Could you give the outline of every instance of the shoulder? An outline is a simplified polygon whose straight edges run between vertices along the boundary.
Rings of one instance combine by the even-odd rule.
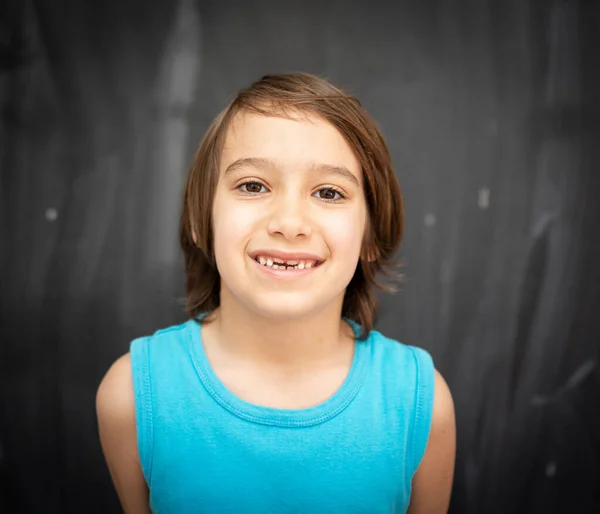
[[[419,387],[433,390],[434,380],[434,366],[432,357],[427,351],[421,348],[405,344],[395,339],[388,337],[377,331],[371,330],[368,340],[373,358],[372,364],[379,367],[384,371],[389,371],[391,375],[402,379],[404,385],[413,384]]]
[[[169,352],[178,347],[187,348],[191,342],[199,325],[197,320],[190,319],[183,323],[173,325],[158,329],[150,335],[146,335],[135,339],[131,342],[130,348],[132,361],[134,364],[134,369],[138,357],[152,350],[153,353],[165,350]]]
[[[98,388],[96,398],[96,405],[99,423],[108,427],[130,428],[135,429],[136,417],[135,401],[136,395],[135,381],[139,382],[141,375],[147,367],[150,351],[157,354],[155,358],[160,361],[173,354],[173,350],[178,347],[172,343],[188,341],[186,336],[192,322],[188,322],[159,329],[150,336],[139,337],[131,342],[130,351],[117,359],[110,367],[104,376]]]
[[[148,504],[148,488],[145,481],[139,458],[137,443],[135,402],[130,354],[128,353],[117,359],[108,370],[101,382],[97,392],[96,403],[100,441],[105,460],[124,512],[149,514],[150,510]]]
[[[384,335],[376,330],[372,330],[369,336],[369,340],[372,344],[372,350],[374,354],[379,356],[379,360],[392,366],[397,371],[399,365],[404,367],[403,372],[412,371],[403,375],[407,378],[414,379],[414,383],[422,389],[422,393],[430,398],[429,404],[432,408],[431,421],[432,429],[446,426],[454,423],[454,405],[450,390],[445,380],[439,371],[435,368],[432,356],[425,350],[419,347],[407,345]]]
[[[434,386],[435,390],[429,435],[426,450],[414,476],[409,513],[413,514],[428,513],[440,513],[447,512],[450,499],[454,472],[456,448],[456,434],[454,404],[448,385],[440,373],[435,369]]]
[[[127,353],[116,360],[111,366],[103,378],[98,388],[96,396],[96,407],[99,421],[101,425],[119,425],[122,429],[131,423],[135,429],[135,404],[131,365],[131,355]]]
[[[138,462],[136,438],[136,413],[130,354],[128,353],[117,359],[107,371],[98,388],[96,396],[96,406],[99,436],[102,448],[110,470],[124,459],[129,462]]]
[[[432,356],[425,350],[419,347],[407,345],[383,335],[377,331],[373,331],[370,338],[373,343],[373,352],[382,369],[390,371],[387,375],[401,382],[402,390],[405,394],[407,402],[413,399],[415,412],[413,431],[414,459],[412,464],[416,468],[421,461],[426,450],[446,444],[440,441],[453,439],[455,431],[454,405],[450,390],[441,373],[436,369]]]
[[[433,412],[432,410],[430,433],[426,453],[433,453],[436,459],[443,460],[451,459],[453,464],[456,441],[455,411],[454,404],[451,392],[445,380],[438,370],[435,370]]]
[[[448,431],[446,430],[454,429],[455,415],[453,399],[449,388],[445,380],[438,370],[436,369],[434,373],[434,401],[432,419],[432,431],[437,430]]]

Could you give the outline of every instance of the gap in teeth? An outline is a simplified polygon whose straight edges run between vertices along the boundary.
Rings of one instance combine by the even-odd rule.
[[[291,260],[286,262],[280,259],[260,256],[256,259],[261,265],[277,269],[301,269],[310,268],[317,264],[313,261],[305,261]]]

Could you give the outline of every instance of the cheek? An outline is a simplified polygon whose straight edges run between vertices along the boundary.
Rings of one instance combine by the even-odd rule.
[[[253,213],[252,209],[240,202],[233,202],[222,199],[216,196],[213,211],[213,229],[215,244],[215,253],[229,252],[234,246],[238,248],[241,241],[247,238],[256,221],[256,217]]]
[[[329,217],[325,227],[326,235],[326,239],[333,253],[343,254],[349,258],[358,259],[360,252],[363,240],[365,225],[365,212],[359,211],[354,213],[345,215]]]

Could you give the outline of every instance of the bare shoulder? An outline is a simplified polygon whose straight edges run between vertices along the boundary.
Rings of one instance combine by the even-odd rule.
[[[450,390],[445,380],[436,369],[435,374],[435,391],[432,418],[429,438],[425,454],[413,479],[410,507],[409,514],[442,514],[448,511],[454,473],[456,446],[456,432],[454,404]]]
[[[96,405],[99,433],[101,445],[110,474],[125,513],[148,513],[148,489],[142,472],[137,445],[137,436],[135,403],[130,354],[125,354],[114,362],[105,375],[101,382],[96,395]]]
[[[450,484],[453,475],[454,467],[456,440],[456,429],[454,403],[450,390],[445,380],[439,371],[435,370],[435,388],[433,409],[429,437],[426,451],[418,470],[417,474],[425,468],[434,465],[440,472],[444,471],[443,476],[438,477],[446,483]]]
[[[133,458],[137,458],[137,437],[134,393],[131,366],[131,359],[129,353],[122,356],[115,361],[104,376],[99,386],[96,396],[96,407],[100,440],[110,469],[114,454],[124,452]]]
[[[127,353],[116,360],[109,369],[103,378],[98,389],[96,397],[96,405],[99,418],[116,422],[130,422],[133,414],[133,421],[135,424],[135,407],[130,354]]]
[[[455,415],[454,404],[451,392],[445,380],[438,370],[435,370],[435,389],[434,404],[432,422],[432,430],[454,430],[455,424]]]

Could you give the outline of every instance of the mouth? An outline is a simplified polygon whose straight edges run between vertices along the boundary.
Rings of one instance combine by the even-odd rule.
[[[290,277],[298,277],[310,274],[326,260],[317,253],[295,251],[291,252],[282,251],[275,249],[262,248],[252,251],[248,255],[262,271],[268,274],[279,278]]]
[[[295,258],[285,259],[267,254],[261,254],[254,256],[252,256],[253,260],[263,267],[268,269],[288,271],[297,270],[307,270],[318,267],[323,261],[312,258]]]

